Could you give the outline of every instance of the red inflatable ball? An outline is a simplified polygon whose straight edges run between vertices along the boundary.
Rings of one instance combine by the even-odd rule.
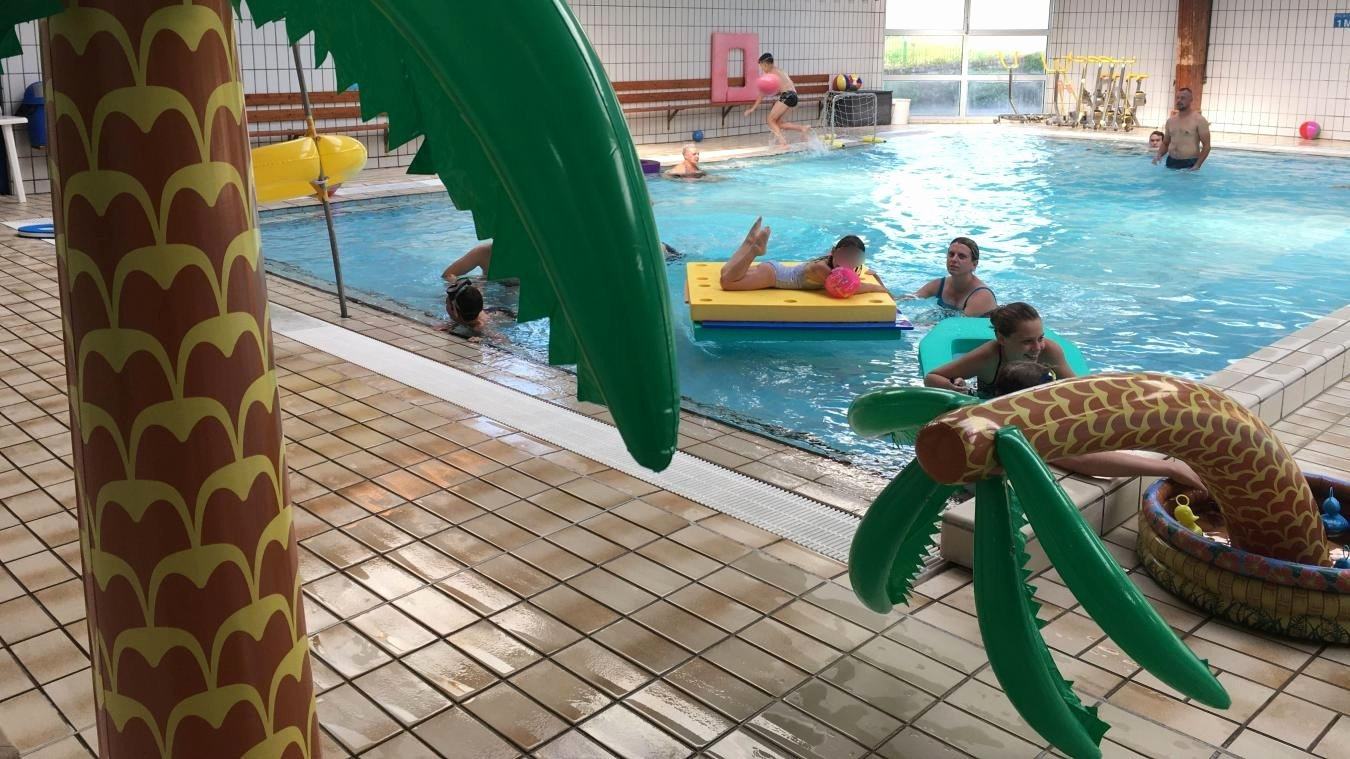
[[[834,298],[843,299],[849,298],[857,292],[861,283],[859,275],[852,269],[845,267],[835,267],[827,277],[824,287],[827,294]]]
[[[1314,121],[1305,121],[1298,128],[1299,135],[1304,139],[1309,140],[1317,139],[1320,134],[1320,125]]]

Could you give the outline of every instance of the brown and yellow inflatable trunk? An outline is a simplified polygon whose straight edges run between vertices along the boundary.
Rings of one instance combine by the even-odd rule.
[[[58,261],[100,757],[317,757],[318,735],[291,512],[286,498],[281,425],[267,304],[249,170],[249,150],[229,0],[67,0],[66,9],[49,20],[44,34]]]
[[[1291,562],[1319,565],[1327,561],[1326,539],[1318,507],[1298,465],[1272,431],[1259,417],[1216,389],[1163,374],[1106,374],[1081,377],[1048,384],[948,413],[921,429],[915,451],[925,471],[936,481],[949,484],[971,483],[989,477],[998,466],[994,448],[994,433],[1012,424],[1020,428],[1039,455],[1048,462],[1069,455],[1132,449],[1160,452],[1185,461],[1197,472],[1222,511],[1234,546],[1250,552]]]

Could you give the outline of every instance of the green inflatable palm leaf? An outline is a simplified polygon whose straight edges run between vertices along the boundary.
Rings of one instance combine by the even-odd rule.
[[[439,174],[457,207],[473,211],[479,237],[495,239],[491,277],[521,279],[520,319],[551,319],[550,361],[578,364],[578,397],[607,404],[631,453],[641,464],[657,470],[667,465],[674,451],[679,403],[665,268],[641,168],[619,105],[601,65],[563,0],[532,0],[514,3],[446,3],[441,0],[350,0],[338,14],[326,0],[251,0],[249,6],[257,23],[283,19],[292,42],[313,31],[317,56],[333,55],[341,88],[358,83],[364,116],[388,115],[391,147],[423,136],[412,171]]]
[[[59,0],[4,0],[0,5],[0,59],[0,72],[3,72],[3,60],[21,54],[22,50],[15,26],[20,23],[47,17],[63,10]]]

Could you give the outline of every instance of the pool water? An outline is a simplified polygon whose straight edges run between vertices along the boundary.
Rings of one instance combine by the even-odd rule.
[[[989,128],[949,133],[909,133],[875,147],[744,161],[711,167],[722,181],[698,183],[654,179],[648,183],[662,237],[688,260],[726,259],[758,214],[773,228],[769,256],[796,261],[823,253],[842,234],[860,234],[868,243],[869,263],[893,290],[907,293],[945,272],[945,246],[954,235],[972,236],[983,248],[978,272],[1004,303],[1022,299],[1035,305],[1055,330],[1078,344],[1095,370],[1153,370],[1200,378],[1350,301],[1350,189],[1350,161],[1219,150],[1200,172],[1173,172],[1150,164],[1142,131],[1136,144],[1049,138]],[[846,409],[856,395],[882,386],[917,384],[917,342],[940,313],[932,301],[901,303],[919,328],[900,342],[694,342],[684,300],[684,261],[667,264],[682,390],[691,406],[704,413],[845,458],[875,471],[894,472],[910,455],[886,442],[860,439],[847,428]],[[439,194],[336,205],[346,285],[363,296],[432,320],[444,318],[441,270],[475,243],[471,217]],[[280,273],[331,282],[331,265],[321,213],[315,208],[265,214],[262,231],[268,264]],[[547,326],[507,325],[502,332],[514,348],[542,360],[546,354]],[[514,297],[508,288],[489,288],[488,302]]]

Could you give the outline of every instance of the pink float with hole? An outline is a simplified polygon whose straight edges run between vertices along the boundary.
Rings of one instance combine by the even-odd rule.
[[[756,85],[756,79],[752,75],[752,69],[759,56],[759,35],[755,33],[725,33],[720,32],[712,34],[711,76],[711,102],[723,103],[755,100],[759,95]],[[730,53],[737,50],[741,51],[743,64],[743,85],[736,87],[731,86],[729,76]]]

